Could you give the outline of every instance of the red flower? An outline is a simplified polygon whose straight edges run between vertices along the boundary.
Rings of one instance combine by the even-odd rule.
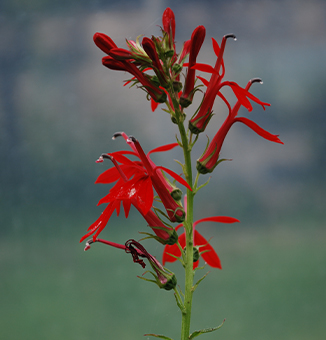
[[[154,188],[159,196],[167,212],[169,217],[172,222],[180,222],[184,220],[185,213],[181,205],[176,202],[171,195],[169,191],[171,187],[168,183],[164,178],[161,171],[165,172],[190,190],[192,190],[188,183],[178,175],[172,171],[166,168],[161,166],[157,166],[153,163],[149,157],[150,153],[160,151],[165,151],[163,148],[155,149],[150,152],[146,155],[140,145],[137,139],[131,136],[127,137],[125,133],[118,133],[113,136],[123,136],[134,151],[136,156],[140,158],[141,163],[150,179]],[[178,144],[176,143],[170,144],[175,146]]]
[[[231,37],[236,39],[233,34],[228,34],[222,38],[221,49],[213,38],[213,48],[217,58],[217,60],[214,68],[209,65],[196,63],[192,68],[212,74],[210,81],[208,81],[200,77],[198,77],[207,87],[202,104],[198,112],[189,122],[189,128],[193,133],[197,134],[204,131],[208,123],[212,116],[212,108],[217,95],[225,99],[219,90],[224,86],[230,86],[236,96],[242,105],[251,111],[252,107],[248,99],[249,98],[259,104],[265,109],[265,106],[269,106],[270,104],[262,102],[254,96],[234,82],[226,81],[222,82],[225,72],[223,59],[223,55],[227,38]],[[220,73],[220,69],[222,66],[222,73]]]
[[[150,178],[144,171],[140,164],[131,161],[127,158],[119,154],[119,152],[115,154],[122,164],[121,167],[112,155],[104,155],[101,157],[108,157],[114,164],[115,168],[123,180],[123,184],[119,186],[119,182],[111,189],[109,194],[100,200],[98,204],[116,201],[122,201],[123,203],[126,218],[129,216],[130,206],[132,203],[142,215],[150,227],[152,228],[156,235],[155,239],[164,244],[174,244],[178,238],[173,228],[166,226],[151,209],[153,201],[153,190]],[[112,169],[112,168],[101,174],[95,183],[108,183],[116,180],[115,173],[108,174]],[[172,146],[168,145],[154,150],[158,151],[165,151]],[[133,179],[128,179],[132,176],[133,174]],[[97,238],[95,234],[93,238]],[[127,177],[125,173],[129,174]]]
[[[166,77],[165,73],[164,71],[156,49],[155,43],[150,39],[146,37],[144,37],[142,41],[142,45],[144,50],[152,61],[152,65],[151,65],[158,78],[160,82],[161,86],[166,87],[168,83]]]
[[[195,75],[196,71],[193,67],[196,63],[197,56],[205,38],[206,30],[204,26],[198,26],[192,34],[190,44],[190,50],[188,68],[185,84],[180,100],[180,104],[184,107],[186,107],[190,105],[192,101],[194,93]]]
[[[98,204],[107,203],[108,205],[100,216],[88,229],[88,233],[82,237],[81,242],[93,234],[94,241],[106,225],[115,209],[119,216],[121,201],[123,204],[126,218],[128,217],[131,204],[133,204],[141,214],[155,233],[159,241],[165,244],[174,244],[177,238],[175,231],[170,227],[166,226],[156,215],[151,209],[153,202],[153,184],[166,208],[171,220],[180,222],[184,217],[184,210],[172,197],[174,189],[165,179],[160,169],[166,172],[182,184],[190,188],[186,182],[179,176],[170,170],[163,167],[157,167],[152,161],[149,156],[151,153],[167,151],[177,146],[178,142],[156,148],[150,151],[146,156],[143,152],[138,142],[134,142],[129,139],[124,132],[114,134],[114,138],[122,135],[135,151],[120,151],[109,154],[103,154],[97,162],[102,162],[104,158],[109,158],[114,163],[114,167],[103,172],[98,178],[95,183],[100,183],[105,184],[117,182],[111,189],[108,195],[102,198]],[[130,161],[124,154],[132,155],[140,158],[142,161]],[[141,155],[139,154],[136,145],[141,149]],[[121,163],[120,166],[117,162]]]
[[[205,174],[209,172],[212,172],[218,163],[219,156],[222,145],[227,134],[232,125],[236,122],[242,122],[262,137],[270,141],[283,144],[278,135],[274,135],[268,132],[249,119],[242,117],[236,117],[240,107],[245,104],[248,110],[251,111],[252,107],[247,97],[253,99],[263,106],[268,104],[259,101],[251,94],[248,91],[251,85],[255,82],[261,82],[261,79],[256,78],[249,81],[245,89],[240,88],[237,84],[228,82],[231,87],[234,87],[234,91],[239,100],[231,110],[230,105],[222,95],[221,96],[229,108],[229,114],[217,133],[202,156],[197,160],[197,169],[200,173]]]
[[[95,33],[93,37],[93,39],[95,43],[104,53],[109,54],[111,49],[116,48],[117,48],[117,46],[112,39],[108,36],[102,33]]]
[[[171,50],[174,49],[175,29],[175,17],[173,12],[170,8],[166,8],[164,12],[162,17],[163,29],[167,34],[169,39],[169,47]]]
[[[132,239],[128,240],[124,245],[100,239],[91,240],[86,241],[85,251],[90,249],[90,244],[95,242],[99,242],[116,248],[125,250],[126,253],[131,253],[134,263],[139,263],[144,269],[146,265],[141,258],[146,258],[155,272],[155,274],[151,272],[151,274],[155,277],[156,281],[145,279],[146,281],[150,281],[155,283],[161,288],[166,290],[170,290],[174,288],[177,284],[177,280],[174,274],[162,266],[156,258],[149,253],[147,251],[140,243]]]
[[[155,83],[150,80],[150,78],[139,69],[138,69],[136,65],[128,60],[117,60],[110,56],[102,57],[102,64],[110,69],[124,71],[128,72],[135,77],[136,80],[142,84],[146,92],[157,102],[161,103],[165,102],[167,97],[165,92],[158,87]]]
[[[212,267],[222,269],[221,262],[217,254],[213,248],[205,238],[195,229],[196,225],[202,222],[211,222],[230,223],[239,222],[239,220],[231,217],[221,216],[210,217],[201,219],[193,223],[194,241],[194,249],[198,249],[200,255],[207,264]],[[172,245],[166,245],[163,252],[163,258],[162,260],[164,266],[166,262],[174,262],[178,259],[175,257],[181,257],[181,252],[177,244]],[[185,233],[180,235],[178,239],[180,246],[184,249],[186,245],[186,237]],[[199,263],[199,258],[193,263],[193,269],[197,268]],[[177,230],[184,225],[181,224],[176,227],[176,231]],[[174,257],[170,255],[176,256]]]
[[[213,48],[215,53],[217,57],[217,60],[214,68],[208,65],[204,64],[196,64],[191,68],[198,70],[212,73],[211,79],[207,84],[207,90],[200,108],[198,112],[189,122],[189,128],[193,133],[197,134],[204,131],[212,115],[212,108],[217,94],[221,87],[220,85],[225,73],[223,57],[226,41],[229,37],[235,38],[234,34],[228,34],[223,37],[220,49],[215,39],[212,39],[213,43]],[[222,72],[220,75],[220,69],[222,66]]]

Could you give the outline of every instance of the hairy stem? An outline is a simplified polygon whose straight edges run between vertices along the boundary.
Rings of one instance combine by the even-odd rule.
[[[186,245],[185,268],[185,283],[184,312],[182,313],[182,317],[181,340],[189,339],[191,318],[192,300],[193,290],[192,292],[194,274],[193,269],[193,201],[194,195],[193,191],[187,189],[187,206],[186,219],[184,223],[186,234]],[[187,137],[185,129],[183,123],[179,123],[178,125],[183,147],[184,156],[185,162],[184,169],[185,167],[185,176],[187,181],[189,185],[193,188],[192,179],[191,156],[191,151],[188,146],[189,146]]]

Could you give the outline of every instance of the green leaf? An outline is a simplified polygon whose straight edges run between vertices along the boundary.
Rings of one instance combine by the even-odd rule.
[[[167,340],[174,340],[168,337],[163,335],[151,334],[144,334],[144,336],[151,336]]]
[[[194,292],[198,286],[201,281],[205,279],[210,272],[211,271],[207,272],[201,279],[199,279],[193,287],[192,290]]]
[[[224,319],[221,325],[220,325],[216,327],[204,329],[193,332],[189,337],[190,340],[202,334],[212,332],[222,327],[225,321],[225,319]]]

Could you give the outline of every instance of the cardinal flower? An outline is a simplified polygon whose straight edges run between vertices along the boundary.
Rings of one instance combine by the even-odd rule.
[[[170,50],[174,49],[175,29],[175,17],[173,12],[169,7],[164,10],[162,18],[163,28],[163,29],[166,33],[168,37],[168,46],[170,49]]]
[[[116,133],[113,137],[122,136],[125,138],[135,151],[120,151],[109,154],[104,154],[99,158],[98,162],[102,162],[104,158],[109,158],[115,166],[103,172],[96,181],[96,183],[108,184],[116,182],[108,194],[100,200],[98,204],[108,204],[100,216],[88,229],[87,234],[82,237],[81,242],[93,234],[94,241],[100,233],[105,227],[114,211],[119,215],[122,201],[126,218],[128,217],[131,204],[135,206],[155,233],[158,241],[165,244],[172,244],[176,242],[177,236],[174,229],[164,224],[152,210],[154,196],[153,191],[153,183],[156,182],[157,191],[165,205],[171,220],[183,220],[184,216],[184,210],[173,198],[178,190],[167,181],[162,174],[161,169],[166,172],[182,184],[190,188],[186,182],[178,175],[166,168],[162,167],[157,167],[148,155],[157,152],[161,152],[170,150],[178,145],[178,143],[174,143],[159,147],[150,151],[146,156],[143,152],[140,156],[134,143],[123,133]],[[131,161],[125,154],[135,156],[148,163],[146,168],[142,161]],[[148,173],[147,168],[151,168],[151,175]]]
[[[156,258],[152,255],[138,242],[132,239],[128,240],[124,245],[100,239],[92,240],[93,239],[86,241],[85,251],[90,249],[90,244],[95,242],[99,242],[119,249],[125,250],[126,253],[131,253],[134,263],[139,263],[145,269],[146,265],[142,258],[146,258],[149,262],[152,268],[155,272],[155,274],[151,272],[155,279],[155,280],[144,279],[147,281],[155,282],[161,289],[170,290],[176,286],[177,282],[176,276],[171,272],[162,266]]]
[[[171,186],[165,179],[161,171],[163,171],[172,177],[178,182],[186,187],[187,189],[192,190],[188,183],[181,177],[172,171],[164,167],[160,166],[156,166],[151,160],[149,156],[151,153],[164,150],[159,148],[153,150],[146,155],[137,139],[132,136],[127,137],[125,133],[117,133],[113,137],[123,136],[127,142],[135,152],[133,154],[139,158],[147,176],[148,176],[153,186],[161,200],[166,210],[169,217],[172,222],[183,222],[185,214],[184,210],[180,204],[173,198],[169,190]],[[176,143],[172,144],[173,145],[178,145]]]
[[[142,84],[143,88],[151,97],[155,101],[159,103],[165,102],[167,97],[165,92],[158,87],[154,82],[150,80],[150,78],[139,69],[138,69],[136,65],[128,60],[119,60],[115,59],[110,56],[102,57],[102,64],[110,69],[115,70],[125,71],[129,73],[134,76],[137,81]]]
[[[216,96],[220,96],[225,102],[226,100],[220,92],[222,87],[227,86],[231,87],[235,95],[242,105],[251,111],[252,107],[248,99],[248,98],[261,105],[265,110],[265,106],[270,106],[270,104],[261,101],[246,90],[240,87],[237,83],[228,81],[222,81],[225,73],[225,69],[223,59],[223,55],[227,39],[231,37],[236,40],[236,37],[232,34],[228,34],[223,37],[220,48],[218,44],[213,38],[213,48],[217,58],[217,59],[214,69],[212,66],[198,63],[191,68],[198,70],[207,72],[212,74],[210,80],[208,81],[201,77],[197,77],[207,86],[207,90],[200,108],[198,112],[189,122],[189,128],[193,133],[197,134],[204,131],[208,123],[212,116],[212,109]],[[220,74],[220,68],[222,68],[222,72]]]
[[[261,79],[255,78],[249,81],[245,89],[235,86],[235,91],[239,99],[232,109],[229,104],[223,96],[222,97],[229,109],[229,114],[228,116],[207,148],[204,153],[197,161],[197,169],[200,173],[205,174],[213,171],[216,166],[219,162],[219,156],[222,145],[227,134],[232,125],[236,122],[240,122],[246,125],[262,137],[270,141],[283,144],[283,143],[278,137],[278,135],[274,135],[265,130],[260,127],[255,123],[247,118],[241,117],[237,117],[239,109],[243,103],[247,101],[246,106],[251,106],[247,97],[254,97],[248,92],[251,86],[255,82],[261,82]]]
[[[198,26],[192,34],[189,48],[190,50],[189,57],[188,70],[185,83],[184,89],[182,95],[180,99],[180,103],[183,107],[187,107],[191,104],[193,97],[194,93],[195,75],[196,71],[193,67],[196,63],[196,59],[205,38],[206,30],[204,26]]]
[[[199,254],[208,265],[214,268],[222,269],[221,262],[217,254],[213,248],[205,238],[195,229],[198,224],[204,222],[209,222],[230,223],[239,222],[239,220],[231,217],[221,216],[210,217],[201,219],[193,223],[194,241],[194,260],[193,269],[197,268],[199,264]],[[181,257],[181,251],[177,244],[172,245],[166,245],[163,252],[163,266],[167,262],[173,262],[177,260],[177,257]],[[179,236],[178,240],[180,245],[183,250],[186,245],[186,234],[184,233]],[[176,231],[183,226],[183,224],[179,224],[176,228]]]

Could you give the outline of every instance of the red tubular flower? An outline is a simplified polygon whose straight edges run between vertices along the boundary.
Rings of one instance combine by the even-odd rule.
[[[220,49],[217,43],[213,38],[213,47],[214,51],[217,56],[217,60],[214,68],[208,65],[201,64],[197,64],[191,68],[204,71],[213,73],[207,87],[207,90],[200,108],[198,112],[189,122],[189,127],[190,131],[196,134],[204,131],[208,123],[212,116],[212,108],[217,94],[221,87],[221,82],[224,76],[225,72],[223,60],[223,56],[227,39],[231,37],[234,39],[236,39],[233,34],[228,34],[223,37]],[[220,69],[222,65],[222,72],[220,75]]]
[[[193,223],[194,239],[194,249],[198,249],[200,255],[207,264],[212,267],[222,269],[221,262],[217,254],[213,248],[209,243],[195,228],[197,224],[204,222],[234,223],[240,220],[231,217],[221,216],[215,216],[201,219]],[[163,252],[163,266],[167,262],[174,262],[182,255],[180,249],[177,244],[172,245],[166,245]],[[179,236],[178,240],[181,248],[184,248],[186,244],[186,237],[185,232]],[[193,270],[197,267],[199,263],[199,259],[194,258]],[[182,223],[176,227],[176,231],[177,230],[184,225]]]
[[[100,200],[98,204],[108,203],[108,205],[100,216],[88,229],[88,233],[82,237],[81,242],[93,234],[94,241],[107,224],[114,210],[116,210],[118,216],[120,211],[120,203],[123,203],[126,219],[128,216],[131,204],[135,206],[155,233],[157,240],[164,244],[173,244],[177,240],[177,236],[173,228],[165,225],[156,215],[151,209],[153,202],[153,178],[156,178],[156,182],[165,184],[163,192],[167,194],[163,202],[166,202],[165,206],[172,209],[176,212],[175,220],[181,220],[184,213],[181,207],[175,202],[171,196],[175,188],[169,185],[162,174],[160,170],[164,170],[183,185],[189,186],[182,178],[170,170],[162,167],[157,167],[148,156],[156,152],[161,152],[170,150],[178,145],[178,143],[174,143],[151,150],[148,154],[144,156],[149,165],[155,175],[149,175],[142,161],[132,161],[123,155],[128,154],[141,158],[133,142],[129,139],[125,133],[116,133],[113,137],[123,136],[135,151],[120,151],[109,154],[103,154],[100,158],[98,162],[103,161],[103,158],[108,158],[114,163],[114,167],[103,172],[96,181],[96,183],[107,184],[117,182],[107,195]],[[174,215],[171,212],[171,220]],[[117,161],[122,164],[120,166]],[[170,189],[171,195],[169,194]]]
[[[282,144],[284,143],[278,138],[278,135],[274,135],[268,132],[249,119],[241,117],[236,117],[240,107],[245,104],[247,109],[251,111],[252,107],[247,97],[248,97],[258,102],[263,106],[269,104],[261,102],[247,91],[254,82],[261,82],[261,79],[256,78],[249,81],[245,89],[240,88],[236,83],[229,84],[236,89],[233,91],[237,94],[238,100],[232,110],[229,104],[221,94],[221,96],[228,106],[229,108],[229,114],[204,153],[197,161],[197,169],[200,173],[204,174],[212,172],[219,162],[219,156],[222,145],[227,134],[232,125],[236,122],[241,122],[249,127],[259,135],[264,138],[270,141]]]
[[[137,139],[132,136],[128,137],[124,132],[114,134],[114,138],[119,136],[123,136],[128,144],[131,146],[134,151],[136,156],[140,158],[141,163],[146,170],[151,179],[152,183],[164,206],[172,222],[180,222],[184,220],[184,210],[180,204],[179,204],[173,199],[171,190],[175,189],[166,181],[164,177],[160,171],[164,171],[172,177],[181,184],[188,188],[190,190],[192,190],[186,181],[181,177],[172,171],[164,167],[155,165],[150,158],[149,155],[154,152],[166,151],[167,150],[178,145],[177,143],[170,144],[166,146],[155,149],[151,151],[146,155],[144,152]]]
[[[148,226],[152,228],[156,235],[155,239],[164,244],[174,244],[178,238],[173,228],[166,226],[151,209],[153,201],[153,192],[152,183],[150,177],[145,173],[143,168],[139,166],[136,162],[132,162],[124,156],[119,155],[119,151],[116,155],[120,160],[124,166],[124,171],[122,169],[113,156],[109,155],[102,155],[108,157],[113,163],[120,176],[124,183],[121,185],[116,184],[117,188],[111,189],[109,194],[100,200],[99,204],[118,200],[122,200],[124,207],[126,219],[128,216],[131,204],[134,205],[141,214],[148,224]],[[107,171],[98,177],[97,183],[104,183],[111,182],[116,179],[115,173],[109,174],[109,171]],[[129,180],[128,179],[131,175],[135,176]],[[125,171],[128,176],[127,178],[124,172]],[[152,152],[158,152],[153,149]]]
[[[161,265],[157,259],[149,253],[147,251],[140,243],[132,239],[128,240],[124,245],[100,239],[91,240],[86,241],[85,251],[90,249],[90,244],[95,242],[99,242],[116,248],[125,250],[126,253],[131,253],[134,263],[138,263],[144,268],[147,266],[141,258],[146,258],[155,272],[155,274],[151,272],[151,274],[155,277],[155,281],[146,279],[144,280],[149,281],[156,283],[161,289],[170,290],[176,287],[177,281],[175,274],[169,271]]]
[[[135,64],[132,63],[127,60],[118,60],[114,59],[110,56],[102,58],[102,64],[110,69],[116,70],[120,70],[125,71],[130,73],[142,84],[144,88],[153,99],[157,102],[161,103],[165,102],[167,97],[165,92],[148,79],[145,74],[137,68]]]
[[[193,67],[196,63],[196,59],[203,43],[205,38],[206,30],[204,26],[198,26],[191,35],[190,50],[188,68],[184,89],[180,99],[180,104],[184,107],[188,107],[192,102],[193,97],[194,93],[195,75],[196,71]]]
[[[171,50],[174,49],[175,31],[175,17],[173,12],[170,8],[166,8],[164,12],[163,13],[162,19],[163,27],[164,30],[167,34],[169,38],[169,47]]]
[[[107,195],[100,200],[98,204],[108,203],[108,205],[101,215],[88,229],[88,233],[82,237],[81,242],[93,234],[94,241],[107,224],[114,210],[117,210],[117,215],[119,215],[121,201],[123,204],[126,218],[128,217],[131,204],[135,206],[142,215],[148,224],[156,234],[155,238],[160,242],[164,244],[171,244],[175,243],[177,239],[177,235],[174,229],[164,224],[151,209],[153,201],[153,192],[151,179],[144,171],[143,167],[116,152],[115,157],[123,164],[120,166],[112,155],[103,154],[101,159],[108,158],[113,162],[115,167],[108,169],[98,177],[96,183],[108,184],[117,181],[117,182]]]
[[[132,53],[128,50],[121,48],[113,48],[109,51],[109,55],[116,60],[127,60],[134,59],[134,57]]]
[[[152,65],[153,69],[157,76],[160,82],[161,86],[166,87],[168,83],[166,79],[165,73],[164,71],[158,55],[156,49],[154,42],[150,39],[146,37],[144,37],[142,41],[142,45],[144,50],[152,61]]]
[[[190,190],[192,190],[188,183],[179,176],[170,170],[164,167],[160,166],[153,167],[150,161],[139,144],[138,140],[131,136],[130,135],[129,139],[133,144],[136,149],[141,160],[148,173],[151,178],[153,185],[163,204],[164,205],[169,217],[172,222],[180,222],[184,220],[185,214],[184,209],[173,199],[168,190],[168,186],[161,176],[158,175],[158,171],[162,170],[170,175],[180,183],[187,187]]]
[[[102,33],[95,33],[93,37],[93,39],[95,43],[104,53],[109,54],[111,49],[113,48],[117,48],[117,46],[110,37]]]

